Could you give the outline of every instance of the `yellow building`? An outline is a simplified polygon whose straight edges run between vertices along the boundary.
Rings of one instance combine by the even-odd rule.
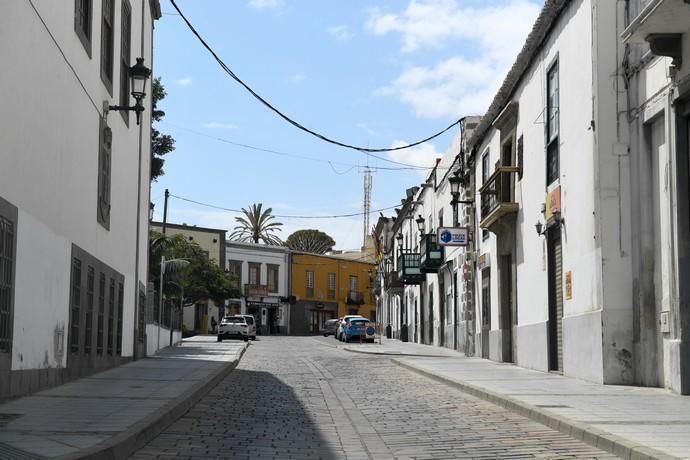
[[[368,318],[372,321],[376,321],[376,308],[372,295],[370,278],[374,275],[375,264],[367,261],[372,258],[359,252],[355,254],[321,255],[299,252],[291,252],[291,295],[296,297],[296,302],[291,309],[290,318],[291,335],[303,335],[319,333],[325,320],[349,314],[358,314]]]

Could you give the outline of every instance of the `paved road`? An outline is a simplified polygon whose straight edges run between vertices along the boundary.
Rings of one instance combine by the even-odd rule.
[[[333,339],[269,337],[260,339],[251,345],[239,366],[194,408],[131,458],[137,460],[194,458],[273,459],[363,459],[576,458],[610,459],[615,457],[523,417],[397,366],[387,357],[351,353],[331,347],[336,343]]]

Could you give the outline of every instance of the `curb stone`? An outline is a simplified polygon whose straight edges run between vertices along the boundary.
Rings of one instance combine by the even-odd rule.
[[[199,382],[174,399],[143,419],[131,426],[126,430],[95,446],[73,453],[57,457],[57,460],[113,460],[126,458],[156,437],[170,425],[191,409],[195,404],[216,386],[237,366],[249,346],[245,344],[237,358],[222,366],[209,374],[207,378]]]
[[[513,398],[463,382],[435,374],[412,364],[403,362],[398,359],[390,359],[397,365],[445,384],[455,387],[468,394],[492,403],[554,429],[590,445],[629,460],[679,460],[678,458],[655,449],[640,445],[632,441],[624,439],[599,429],[559,416],[541,408],[536,407]]]

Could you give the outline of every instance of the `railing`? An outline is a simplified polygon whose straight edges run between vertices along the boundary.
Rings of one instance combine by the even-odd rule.
[[[420,268],[423,273],[427,273],[436,272],[443,264],[444,252],[443,247],[437,245],[436,238],[436,234],[431,233],[429,234],[422,235],[420,247]]]
[[[345,303],[349,305],[360,305],[364,303],[364,297],[362,293],[363,292],[355,291],[348,291],[348,292]]]
[[[480,226],[483,228],[490,228],[506,214],[516,213],[518,209],[518,205],[514,201],[513,185],[514,181],[514,174],[518,172],[520,168],[513,166],[500,166],[482,186],[479,190],[481,197],[481,219]]]
[[[268,296],[268,285],[254,284],[244,284],[244,290],[245,296],[249,297],[254,296]]]
[[[420,254],[418,253],[407,252],[399,255],[398,260],[398,276],[403,284],[421,284],[425,276],[421,271],[420,266]]]

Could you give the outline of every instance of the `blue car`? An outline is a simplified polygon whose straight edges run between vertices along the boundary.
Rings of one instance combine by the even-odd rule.
[[[350,318],[343,327],[343,331],[342,336],[344,341],[348,342],[353,339],[357,340],[374,342],[375,328],[368,318]]]

